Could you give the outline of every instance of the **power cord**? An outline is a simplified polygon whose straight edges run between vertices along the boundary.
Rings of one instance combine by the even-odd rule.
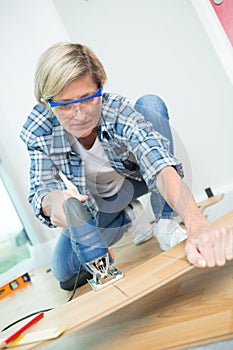
[[[17,320],[3,328],[1,331],[2,332],[10,328],[16,324],[30,317],[42,312],[47,312],[52,310],[56,308],[57,307],[52,307],[54,308],[50,308],[42,310],[37,311],[32,313]],[[70,302],[73,298],[77,289],[80,275],[81,271],[81,264],[80,264],[78,272],[76,276],[74,285],[73,289],[72,294],[68,300],[65,302]]]
[[[46,312],[51,310],[55,308],[48,308],[50,309],[46,309],[38,311],[35,312],[23,317],[18,320],[15,321],[7,326],[0,331],[2,332],[10,328],[16,324],[30,317],[42,312]]]
[[[81,264],[80,264],[78,272],[76,277],[74,286],[72,294],[68,300],[66,301],[69,302],[73,299],[73,298],[77,289],[80,275],[81,271]]]

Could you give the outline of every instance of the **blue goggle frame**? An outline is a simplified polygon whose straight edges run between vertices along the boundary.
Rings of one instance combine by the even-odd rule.
[[[100,87],[97,92],[92,95],[78,99],[69,101],[59,102],[55,102],[51,100],[51,99],[47,101],[51,107],[55,107],[60,106],[72,104],[81,102],[97,97],[102,96],[102,87]]]

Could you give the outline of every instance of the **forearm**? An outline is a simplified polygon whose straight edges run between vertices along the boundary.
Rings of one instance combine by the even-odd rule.
[[[207,221],[200,211],[196,203],[190,190],[183,180],[179,176],[174,168],[170,167],[165,167],[157,176],[157,187],[162,196],[164,197],[167,202],[180,216],[184,222],[186,226],[188,231],[192,231],[194,224],[196,228],[196,226],[201,225],[208,225]]]

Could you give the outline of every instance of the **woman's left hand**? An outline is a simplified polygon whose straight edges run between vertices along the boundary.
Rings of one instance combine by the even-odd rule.
[[[224,227],[214,227],[209,222],[204,225],[199,225],[195,227],[196,228],[189,233],[185,247],[185,251],[187,258],[189,262],[198,267],[209,267],[222,266],[229,260],[233,260],[233,229]]]

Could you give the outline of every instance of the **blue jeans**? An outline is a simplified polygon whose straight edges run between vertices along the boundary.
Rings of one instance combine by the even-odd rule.
[[[138,181],[128,178],[126,178],[122,187],[118,193],[111,197],[102,199],[96,198],[100,210],[98,214],[99,224],[98,229],[102,234],[108,246],[112,245],[121,239],[124,233],[127,229],[130,223],[130,219],[124,210],[131,201],[147,193],[148,189],[144,181]],[[54,275],[61,282],[66,281],[74,277],[79,269],[80,263],[75,246],[77,240],[70,236],[69,230],[65,230],[59,238],[53,253],[51,261],[51,267]],[[152,123],[153,127],[170,141],[170,152],[173,153],[173,143],[172,136],[169,124],[169,117],[166,105],[160,97],[150,94],[139,98],[136,102],[135,108],[139,113],[143,114],[145,119]],[[163,218],[171,218],[177,215],[168,205],[158,191],[151,192],[151,205],[156,219]]]

